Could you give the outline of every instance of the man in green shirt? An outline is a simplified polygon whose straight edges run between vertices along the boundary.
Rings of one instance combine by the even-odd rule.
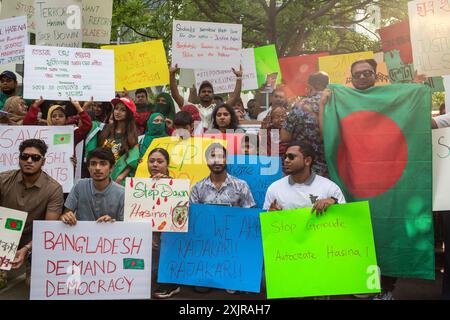
[[[2,110],[6,101],[9,97],[12,97],[17,95],[17,85],[18,87],[17,79],[16,75],[13,72],[9,71],[5,71],[0,74],[0,86],[1,90],[0,95],[0,110]]]

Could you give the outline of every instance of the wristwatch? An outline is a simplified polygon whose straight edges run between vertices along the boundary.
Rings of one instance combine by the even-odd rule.
[[[23,246],[27,249],[27,254],[30,255],[31,255],[32,249],[29,245],[28,245]]]

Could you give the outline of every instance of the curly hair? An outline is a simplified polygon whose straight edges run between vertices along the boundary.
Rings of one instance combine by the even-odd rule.
[[[231,129],[236,130],[238,127],[239,122],[237,116],[233,107],[232,107],[227,104],[223,104],[219,106],[218,106],[214,109],[212,114],[213,124],[213,128],[215,129],[219,129],[216,119],[216,115],[217,115],[219,109],[224,108],[230,113],[231,119],[229,126],[225,129]]]

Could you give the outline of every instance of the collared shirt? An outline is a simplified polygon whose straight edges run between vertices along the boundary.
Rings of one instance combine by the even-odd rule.
[[[46,173],[42,171],[38,179],[31,187],[27,188],[24,183],[22,174],[20,170],[13,170],[0,173],[0,206],[26,212],[28,213],[27,219],[22,236],[19,248],[26,244],[32,240],[32,225],[34,220],[45,220],[47,212],[62,214],[64,200],[62,186],[55,180]]]
[[[194,106],[198,109],[201,119],[201,128],[211,129],[213,125],[212,113],[216,106],[217,105],[213,103],[207,107],[204,107],[200,104],[194,104]],[[189,106],[192,103],[188,103]]]
[[[227,174],[227,178],[218,191],[209,176],[194,185],[191,191],[190,200],[191,203],[208,204],[235,206],[245,208],[250,208],[256,206],[253,196],[247,183],[244,181]]]
[[[277,203],[283,210],[310,207],[318,200],[327,199],[332,197],[337,199],[340,204],[345,203],[345,199],[343,194],[339,187],[335,183],[328,179],[314,173],[303,183],[295,183],[291,176],[287,176],[273,183],[270,186],[267,191],[263,208],[267,210],[275,199]]]
[[[123,221],[124,207],[125,188],[113,181],[102,191],[99,191],[95,188],[92,177],[87,179],[81,179],[72,189],[64,205],[67,208],[74,212],[78,221],[95,221],[102,216],[107,215],[118,221]]]

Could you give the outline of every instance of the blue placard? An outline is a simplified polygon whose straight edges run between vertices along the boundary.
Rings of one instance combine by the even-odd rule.
[[[250,188],[258,208],[262,208],[264,203],[266,193],[269,186],[274,182],[282,178],[282,165],[280,157],[262,156],[255,156],[235,155],[227,157],[227,172],[231,175],[243,180],[246,181]]]
[[[259,217],[260,209],[248,209],[236,207],[191,204],[189,212],[189,233],[163,233],[161,237],[161,243],[158,279],[158,283],[172,283],[259,293],[262,279],[263,253]]]

